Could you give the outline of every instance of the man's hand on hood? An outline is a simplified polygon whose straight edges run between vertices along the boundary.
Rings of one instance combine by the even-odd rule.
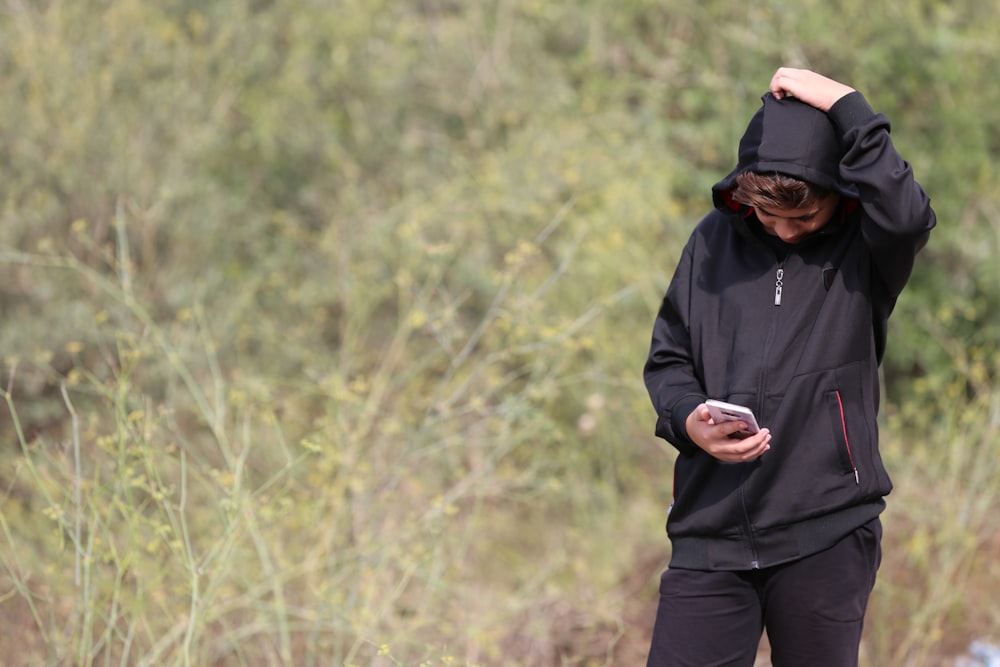
[[[770,83],[769,90],[776,99],[781,99],[789,95],[794,97],[824,112],[828,112],[837,101],[855,91],[851,87],[809,70],[781,67],[776,71]]]

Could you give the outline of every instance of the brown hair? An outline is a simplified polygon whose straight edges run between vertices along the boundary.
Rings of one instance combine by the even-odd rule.
[[[766,210],[777,209],[798,209],[809,208],[829,195],[830,191],[805,181],[775,172],[764,174],[748,171],[736,175],[737,187],[732,194],[732,199],[739,203]]]

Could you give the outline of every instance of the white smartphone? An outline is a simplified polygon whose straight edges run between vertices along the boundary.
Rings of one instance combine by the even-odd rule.
[[[713,420],[717,424],[727,421],[743,421],[747,423],[747,428],[737,432],[745,437],[757,433],[760,429],[753,413],[751,409],[743,406],[713,399],[707,399],[706,404]]]

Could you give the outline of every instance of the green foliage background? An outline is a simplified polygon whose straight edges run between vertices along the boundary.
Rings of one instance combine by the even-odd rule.
[[[734,163],[736,143],[777,65],[813,68],[855,86],[893,120],[894,140],[933,199],[940,223],[896,312],[885,369],[884,454],[897,485],[886,518],[885,560],[869,613],[862,658],[869,665],[940,665],[976,638],[998,638],[1000,604],[989,592],[1000,574],[997,354],[1000,89],[995,83],[1000,4],[993,2],[679,2],[672,0],[219,0],[215,2],[115,0],[10,2],[0,10],[0,263],[4,397],[0,459],[0,649],[26,665],[466,665],[642,664],[668,545],[663,531],[673,450],[652,438],[652,415],[640,378],[653,316],[688,232],[709,205],[708,187]]]

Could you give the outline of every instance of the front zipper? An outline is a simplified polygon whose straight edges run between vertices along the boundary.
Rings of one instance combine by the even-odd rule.
[[[747,539],[749,544],[751,560],[751,569],[756,570],[760,569],[759,556],[756,542],[754,535],[752,523],[746,501],[744,484],[748,475],[745,472],[739,486],[739,499],[747,533]]]
[[[743,485],[746,480],[746,475],[740,484],[739,496],[751,556],[751,569],[760,569],[759,556],[756,541],[754,537],[753,523],[746,502],[745,491]],[[762,359],[767,360],[773,342],[777,325],[777,312],[772,310],[769,325],[762,352]],[[767,383],[766,372],[767,366],[765,362],[761,367],[759,378],[757,407],[756,412],[759,418],[763,414],[765,390]],[[784,273],[784,261],[778,264],[775,276],[774,306],[780,306],[782,301]]]
[[[783,281],[784,273],[783,268],[783,264],[780,264],[776,272],[774,303],[775,306],[780,306],[782,301]]]
[[[761,365],[758,384],[757,416],[759,420],[763,412],[765,389],[767,382],[766,378],[767,360],[769,356],[769,352],[774,338],[777,319],[777,312],[772,310],[768,330],[762,351],[762,359],[766,361]],[[784,259],[778,265],[775,275],[774,307],[781,306],[784,284]]]

